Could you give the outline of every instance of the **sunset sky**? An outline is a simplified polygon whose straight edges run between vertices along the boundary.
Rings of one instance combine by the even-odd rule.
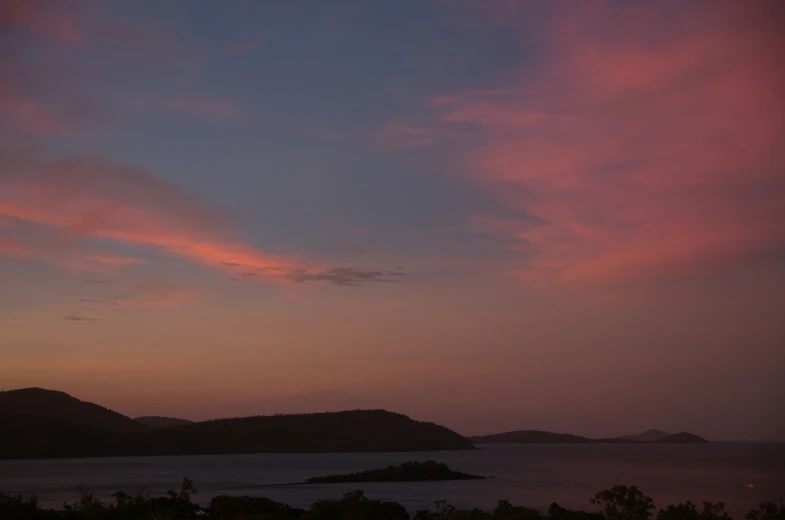
[[[34,386],[60,390],[128,414],[196,418],[382,407],[471,434],[534,428],[602,437],[646,430],[690,431],[712,439],[785,440],[785,2],[692,0],[483,1],[457,0],[208,2],[204,1],[84,2],[0,0],[0,390]]]

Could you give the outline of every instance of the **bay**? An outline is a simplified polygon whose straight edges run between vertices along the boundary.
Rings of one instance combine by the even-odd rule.
[[[0,493],[37,494],[43,506],[54,507],[78,499],[78,486],[83,486],[102,499],[109,499],[113,491],[142,489],[154,495],[179,486],[183,476],[194,480],[199,493],[194,499],[204,505],[216,494],[264,496],[299,507],[307,507],[316,500],[338,498],[346,492],[361,488],[370,498],[397,501],[411,511],[432,506],[436,500],[445,500],[460,508],[493,508],[499,499],[507,499],[515,504],[545,510],[554,501],[567,508],[593,510],[589,500],[593,493],[616,484],[636,485],[653,498],[658,508],[682,501],[723,501],[735,519],[743,518],[747,511],[761,502],[785,497],[785,443],[712,443],[679,445],[647,444],[570,445],[566,444],[480,445],[478,450],[416,453],[267,454],[0,461]],[[496,478],[476,481],[393,483],[333,484],[269,487],[269,485],[301,481],[310,477],[367,470],[412,460],[434,460],[446,463],[452,469]],[[752,489],[743,488],[751,474],[756,487]]]

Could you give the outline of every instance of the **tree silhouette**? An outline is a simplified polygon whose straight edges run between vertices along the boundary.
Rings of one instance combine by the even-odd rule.
[[[660,510],[657,516],[657,520],[730,520],[730,516],[725,511],[725,505],[723,502],[715,503],[703,501],[703,509],[699,511],[691,501],[668,506],[666,510]]]
[[[647,520],[652,516],[652,512],[655,508],[654,503],[652,498],[646,495],[635,486],[622,486],[616,485],[609,489],[598,492],[591,500],[592,504],[602,505],[603,512],[610,520]]]
[[[785,503],[781,498],[779,505],[774,502],[766,502],[759,504],[758,508],[750,510],[748,514],[745,517],[746,520],[785,520]]]

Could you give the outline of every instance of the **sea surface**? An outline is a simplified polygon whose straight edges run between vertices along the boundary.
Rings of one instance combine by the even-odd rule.
[[[7,461],[0,461],[0,492],[37,494],[43,506],[54,507],[77,500],[79,484],[105,500],[116,490],[143,490],[154,495],[179,486],[184,476],[194,480],[199,493],[194,499],[205,505],[216,494],[265,496],[298,507],[307,507],[318,499],[338,498],[345,492],[362,488],[370,498],[398,501],[411,511],[432,506],[435,500],[445,500],[458,507],[492,509],[499,499],[508,499],[515,504],[545,510],[553,500],[567,508],[593,510],[589,500],[593,493],[616,484],[635,485],[654,498],[658,508],[681,501],[724,501],[735,519],[742,519],[749,509],[762,501],[785,499],[785,443],[713,443],[702,445],[612,445],[480,445],[478,450],[417,453],[275,454],[144,457]],[[495,477],[489,480],[411,483],[330,484],[270,487],[266,485],[301,481],[310,477],[366,470],[409,461],[430,459],[446,463],[454,470]],[[750,490],[743,487],[751,476],[756,487]]]

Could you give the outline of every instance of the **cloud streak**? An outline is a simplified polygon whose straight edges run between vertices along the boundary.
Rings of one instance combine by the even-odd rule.
[[[72,315],[68,315],[64,316],[64,319],[68,321],[86,321],[90,322],[95,321],[100,321],[96,318],[90,317],[71,314]]]
[[[264,254],[238,241],[218,240],[214,236],[224,232],[225,217],[221,212],[208,208],[195,196],[176,186],[143,171],[115,165],[100,159],[86,157],[49,161],[27,156],[5,157],[4,169],[0,176],[0,214],[8,218],[44,225],[56,232],[58,244],[65,245],[96,238],[153,247],[161,251],[210,265],[239,260],[244,264],[259,267],[286,267],[288,262]],[[127,265],[145,262],[140,259],[91,254],[83,258],[110,265]]]
[[[208,206],[198,197],[173,184],[140,170],[117,165],[93,157],[78,157],[56,160],[42,160],[36,156],[0,153],[0,226],[25,226],[24,239],[0,234],[0,254],[22,258],[32,258],[83,270],[135,267],[149,263],[148,255],[162,255],[180,259],[256,280],[283,283],[311,281],[351,286],[378,280],[382,273],[306,262],[287,256],[269,254],[246,243],[240,235],[232,231],[224,213]],[[141,256],[118,255],[105,252],[112,244],[135,248]],[[167,299],[173,292],[161,288],[147,299]]]
[[[107,305],[117,305],[120,303],[115,300],[106,300],[90,298],[82,298],[77,301],[80,303],[86,304]]]
[[[291,274],[291,279],[297,282],[315,281],[328,282],[336,285],[345,286],[360,286],[366,283],[395,281],[384,278],[386,273],[376,270],[364,270],[348,267],[336,267],[317,272],[311,272],[299,271]],[[387,273],[391,275],[394,273]]]
[[[708,12],[679,3],[606,3],[599,5],[571,4],[574,9],[556,13],[539,36],[547,56],[514,82],[491,90],[443,96],[431,100],[432,117],[423,126],[403,131],[418,145],[441,144],[467,166],[469,178],[517,214],[514,219],[482,214],[473,219],[474,229],[510,237],[521,254],[518,273],[528,280],[542,282],[599,283],[695,273],[744,262],[785,243],[784,119],[785,41],[765,2],[746,4],[716,2]],[[680,18],[671,16],[673,6],[682,10]]]
[[[45,36],[66,44],[83,44],[86,40],[86,35],[75,14],[67,9],[62,2],[35,2],[31,0],[4,0],[0,5],[0,25],[9,25],[22,27],[36,34]]]

